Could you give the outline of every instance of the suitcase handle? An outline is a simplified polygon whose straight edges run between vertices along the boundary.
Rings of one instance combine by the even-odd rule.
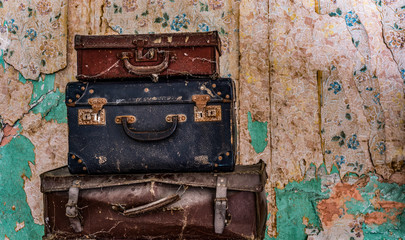
[[[137,132],[133,131],[128,128],[127,117],[122,115],[121,120],[125,133],[131,138],[138,141],[153,141],[162,140],[167,138],[173,134],[177,128],[178,122],[178,116],[176,115],[172,116],[172,120],[171,125],[168,129],[160,131],[146,132]]]
[[[161,208],[178,201],[181,199],[180,195],[176,193],[176,194],[171,195],[158,200],[144,205],[129,209],[125,209],[125,208],[119,205],[114,205],[113,204],[112,209],[119,212],[125,216],[137,215],[152,211]]]
[[[156,74],[161,72],[168,68],[169,62],[169,54],[166,50],[164,53],[164,59],[160,64],[153,66],[136,66],[132,65],[129,61],[129,59],[133,57],[133,53],[129,52],[123,52],[119,55],[120,59],[124,61],[124,65],[125,67],[129,72],[130,73],[138,75],[147,75]]]

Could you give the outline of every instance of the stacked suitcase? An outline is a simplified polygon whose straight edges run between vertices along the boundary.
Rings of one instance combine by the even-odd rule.
[[[69,142],[68,166],[41,174],[41,190],[44,194],[45,224],[45,239],[261,239],[264,235],[266,216],[266,204],[264,190],[266,175],[263,163],[249,166],[235,166],[236,134],[234,107],[235,95],[233,81],[229,79],[219,78],[220,41],[217,32],[199,33],[131,35],[107,36],[76,36],[75,40],[78,62],[78,82],[68,83],[66,91],[66,101],[68,116]]]

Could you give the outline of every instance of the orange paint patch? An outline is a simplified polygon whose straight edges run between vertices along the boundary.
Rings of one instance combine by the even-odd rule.
[[[317,207],[320,214],[320,218],[325,228],[326,227],[330,227],[334,225],[334,221],[342,217],[352,219],[355,217],[352,215],[346,214],[347,208],[344,203],[353,199],[360,201],[363,200],[358,190],[357,189],[357,185],[352,185],[343,183],[339,183],[332,189],[332,193],[329,199],[325,199],[319,202],[318,207]]]
[[[8,124],[7,123],[3,129],[3,138],[1,139],[0,146],[4,146],[9,143],[16,134],[19,129],[18,128],[14,128]]]
[[[374,224],[380,225],[386,222],[387,222],[387,217],[388,217],[387,213],[381,212],[374,212],[372,213],[366,214],[365,218],[365,222],[367,225]]]
[[[365,215],[365,223],[369,225],[371,224],[375,224],[380,225],[388,221],[388,218],[394,225],[397,220],[397,216],[402,213],[405,207],[405,204],[403,203],[392,201],[377,201],[377,203],[380,207],[384,209],[384,212],[376,212],[370,213]]]

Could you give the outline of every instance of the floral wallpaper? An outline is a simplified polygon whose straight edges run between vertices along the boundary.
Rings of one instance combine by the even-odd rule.
[[[237,24],[239,12],[238,1],[222,0],[210,0],[200,1],[196,0],[186,1],[164,0],[149,0],[145,1],[129,0],[107,0],[104,7],[105,11],[104,15],[110,27],[116,32],[120,34],[136,34],[155,33],[182,32],[195,32],[218,31],[220,35],[222,43],[222,56],[220,60],[221,67],[220,71],[222,76],[237,76],[238,72],[237,66],[238,46],[238,33]]]
[[[66,1],[62,0],[52,1],[48,0],[16,1],[1,0],[0,3],[0,47],[4,60],[15,68],[27,79],[37,79],[41,73],[52,73],[66,67],[67,35],[67,14]]]

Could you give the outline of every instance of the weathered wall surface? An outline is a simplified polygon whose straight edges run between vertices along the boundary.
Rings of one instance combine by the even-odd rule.
[[[405,170],[404,166],[405,126],[405,2],[400,0],[304,0],[298,1],[270,0],[192,0],[188,1],[172,0],[68,0],[42,0],[20,1],[0,0],[0,184],[0,239],[40,239],[43,233],[42,196],[39,190],[39,174],[43,172],[66,164],[67,146],[66,109],[64,103],[65,84],[76,79],[76,54],[73,48],[74,34],[124,34],[201,31],[219,31],[222,42],[221,75],[236,80],[238,105],[239,164],[250,164],[262,159],[266,162],[269,178],[267,186],[269,209],[267,239],[400,239],[405,235]]]

